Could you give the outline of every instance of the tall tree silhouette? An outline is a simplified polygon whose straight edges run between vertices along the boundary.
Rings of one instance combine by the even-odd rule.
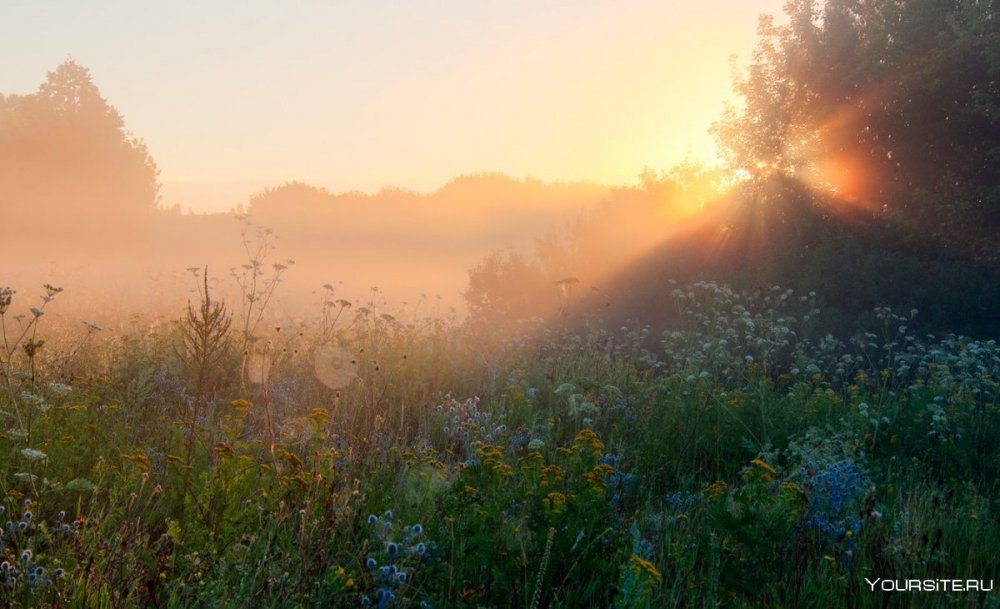
[[[118,220],[134,220],[151,211],[157,202],[158,170],[144,143],[125,130],[123,116],[101,96],[86,68],[70,60],[51,72],[35,94],[0,96],[0,203],[5,222],[33,228],[43,221],[46,226],[90,227],[111,217]]]
[[[745,101],[743,108],[729,110],[713,128],[734,168],[762,178],[776,173],[796,177],[874,212],[888,214],[953,241],[971,235],[985,239],[1000,227],[1000,20],[996,2],[968,0],[792,0],[785,5],[789,23],[780,26],[770,17],[761,18],[758,46],[748,70],[734,85]]]

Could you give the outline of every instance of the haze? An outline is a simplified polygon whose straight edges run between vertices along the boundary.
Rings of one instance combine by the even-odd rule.
[[[46,73],[69,57],[89,68],[103,95],[124,115],[127,128],[145,141],[160,169],[161,203],[199,211],[227,211],[264,187],[295,179],[337,190],[376,190],[387,184],[431,192],[457,175],[487,171],[551,181],[586,180],[607,184],[633,184],[644,167],[665,169],[689,155],[710,159],[714,153],[707,128],[731,97],[731,53],[748,61],[759,13],[780,13],[781,3],[708,0],[613,2],[596,0],[580,2],[212,2],[5,2],[0,11],[0,53],[9,58],[0,85],[4,93],[31,93]]]

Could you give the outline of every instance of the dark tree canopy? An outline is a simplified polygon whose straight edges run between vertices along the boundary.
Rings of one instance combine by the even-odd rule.
[[[747,73],[735,85],[745,102],[744,108],[729,110],[714,128],[733,168],[757,178],[780,172],[836,194],[848,201],[951,240],[975,230],[984,244],[1000,225],[1000,15],[993,0],[790,0],[785,7],[789,23],[778,26],[770,16],[761,19],[758,45]]]
[[[7,222],[18,221],[28,228],[40,225],[93,226],[97,221],[136,219],[154,209],[158,198],[158,170],[144,143],[126,131],[122,116],[101,96],[87,69],[72,61],[67,61],[50,73],[37,92],[29,95],[0,96],[0,198]]]

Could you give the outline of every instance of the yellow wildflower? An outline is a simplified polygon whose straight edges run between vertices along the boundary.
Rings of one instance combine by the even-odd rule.
[[[724,494],[725,494],[728,489],[728,485],[725,481],[719,480],[714,483],[707,488],[707,493],[710,498],[715,498]]]
[[[600,457],[603,451],[603,443],[592,429],[582,429],[577,435],[574,441],[577,446],[581,451],[589,448],[595,458]]]
[[[636,555],[632,555],[630,558],[631,568],[634,574],[638,574],[645,573],[651,577],[654,583],[658,585],[662,580],[662,575],[651,562],[644,559]]]
[[[547,512],[556,515],[560,514],[562,512],[567,501],[567,497],[565,494],[558,492],[550,492],[543,500]]]
[[[248,400],[244,399],[238,399],[231,402],[231,404],[234,408],[238,417],[242,418],[245,417],[252,405]]]
[[[770,481],[777,475],[777,471],[768,463],[760,459],[755,459],[751,461],[751,465],[760,470],[763,474],[766,480]]]

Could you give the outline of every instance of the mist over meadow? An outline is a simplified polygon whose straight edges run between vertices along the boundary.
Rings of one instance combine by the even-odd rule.
[[[1000,535],[1000,261],[996,245],[1000,220],[1000,20],[992,2],[921,0],[797,0],[758,20],[752,55],[730,64],[732,93],[705,127],[715,152],[654,160],[627,180],[607,179],[640,152],[666,149],[648,142],[648,99],[671,100],[663,115],[706,105],[706,89],[683,89],[687,72],[716,73],[725,32],[753,30],[742,3],[659,7],[711,37],[670,39],[690,53],[666,53],[641,15],[597,2],[567,7],[389,7],[298,6],[287,15],[248,5],[209,53],[193,41],[187,60],[148,66],[181,90],[228,57],[227,72],[179,112],[167,88],[154,104],[115,74],[131,65],[127,55],[103,65],[134,112],[174,117],[152,130],[168,152],[163,158],[102,91],[102,73],[71,57],[56,63],[33,90],[0,92],[0,607],[616,607],[995,607]],[[397,182],[361,190],[293,176],[268,181],[280,168],[322,166],[345,173],[376,157],[391,176],[403,151],[428,172],[442,159],[457,165],[452,177],[420,188]],[[233,159],[217,159],[193,145],[186,154],[211,170],[246,163],[254,189],[238,200],[161,175],[194,124],[206,146],[225,140]],[[27,30],[129,23],[130,8],[103,6],[93,14],[63,5],[44,21],[26,5],[10,9]],[[345,79],[337,97],[274,96],[316,64]],[[271,31],[266,57],[282,68],[269,89],[237,54],[254,32]],[[154,41],[180,24],[194,32],[230,14],[188,7],[147,32]],[[229,96],[228,111],[200,124],[192,116]],[[497,169],[536,165],[540,176],[571,166],[563,180]],[[273,151],[283,129],[302,146]],[[661,133],[674,150],[686,132]],[[330,110],[362,99],[354,115]],[[342,36],[306,36],[321,26]]]

